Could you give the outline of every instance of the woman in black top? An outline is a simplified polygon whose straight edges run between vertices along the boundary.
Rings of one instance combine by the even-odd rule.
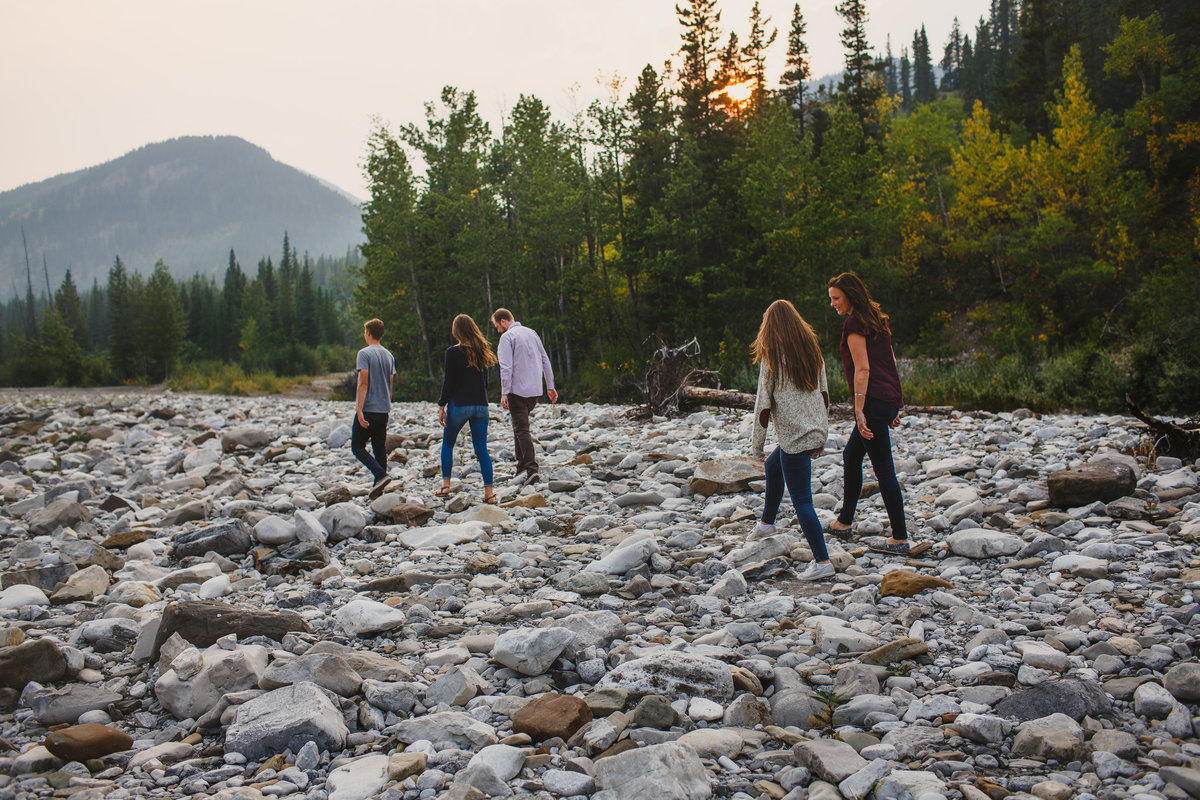
[[[441,452],[442,487],[433,494],[440,497],[448,496],[450,492],[454,445],[461,428],[468,423],[474,451],[479,460],[484,486],[484,502],[494,504],[498,501],[493,490],[493,467],[487,448],[487,432],[489,417],[487,394],[487,369],[498,362],[488,342],[470,316],[461,313],[453,319],[452,334],[458,343],[445,351],[444,378],[439,401],[439,423],[445,428]]]

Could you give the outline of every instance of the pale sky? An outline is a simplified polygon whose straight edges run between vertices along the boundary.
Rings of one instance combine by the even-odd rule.
[[[563,121],[606,93],[596,78],[615,73],[626,79],[622,95],[630,93],[643,66],[673,59],[681,41],[674,0],[326,0],[4,0],[0,5],[0,191],[108,161],[146,144],[185,135],[236,135],[264,148],[276,159],[315,175],[362,199],[367,196],[361,165],[373,116],[395,126],[424,120],[424,103],[437,100],[443,85],[476,91],[481,114],[496,133],[520,93],[536,95]],[[970,35],[990,0],[868,0],[870,42],[881,53],[889,33],[896,57],[920,24],[925,24],[935,64],[940,58],[954,15]],[[802,0],[814,78],[840,70],[843,58],[835,0]],[[774,86],[782,69],[794,0],[761,0],[760,7],[780,33],[768,60],[768,78]],[[752,0],[719,0],[722,33],[736,31],[744,44]]]

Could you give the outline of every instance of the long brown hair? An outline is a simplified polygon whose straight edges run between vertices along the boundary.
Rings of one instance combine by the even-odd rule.
[[[472,369],[482,371],[497,363],[497,359],[489,343],[471,317],[465,314],[458,314],[452,322],[452,333],[466,356],[468,366]]]
[[[823,361],[817,337],[811,326],[804,320],[790,301],[780,299],[772,303],[764,313],[758,334],[751,348],[754,355],[754,363],[764,361],[771,372],[777,375],[785,375],[795,387],[806,392],[817,389]]]
[[[846,272],[828,280],[828,287],[840,289],[851,305],[853,315],[860,322],[868,337],[873,339],[883,333],[890,333],[889,317],[881,309],[880,304],[872,299],[864,283],[855,273]]]

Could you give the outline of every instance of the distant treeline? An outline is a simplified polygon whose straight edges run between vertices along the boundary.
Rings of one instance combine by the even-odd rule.
[[[1158,408],[1195,409],[1200,386],[1200,5],[1191,0],[1131,4],[1122,0],[994,0],[987,18],[954,29],[940,53],[940,74],[923,26],[897,57],[875,55],[865,38],[866,2],[843,0],[845,74],[837,88],[811,87],[805,20],[798,4],[785,24],[786,71],[769,83],[763,62],[777,30],[757,7],[739,33],[723,33],[715,0],[685,0],[677,8],[683,41],[674,66],[644,69],[629,92],[614,78],[610,97],[565,122],[554,121],[540,99],[521,95],[499,132],[480,119],[474,93],[447,87],[422,125],[377,126],[368,143],[365,265],[356,293],[360,315],[384,318],[411,393],[426,397],[437,380],[453,314],[466,311],[483,324],[490,309],[505,305],[542,333],[562,384],[598,396],[635,380],[660,339],[675,345],[697,336],[705,358],[735,386],[752,386],[748,349],[763,310],[776,297],[793,299],[832,353],[840,323],[826,307],[825,280],[847,269],[862,274],[893,320],[897,348],[904,356],[968,356],[974,380],[1000,384],[1022,375],[1021,393],[979,386],[968,401],[1004,406],[1045,390],[1050,404],[1115,409],[1126,391]],[[419,176],[410,164],[413,152],[426,167]]]
[[[69,270],[51,297],[36,297],[30,278],[25,298],[12,299],[0,309],[0,385],[16,386],[61,385],[93,385],[163,381],[181,366],[207,361],[237,365],[248,372],[271,372],[277,375],[309,374],[346,367],[353,330],[347,311],[351,265],[344,259],[298,257],[285,232],[281,259],[276,266],[269,257],[259,261],[255,275],[246,275],[232,250],[222,283],[200,275],[177,283],[164,263],[158,261],[148,278],[129,270],[118,255],[104,285],[97,281],[81,294]]]

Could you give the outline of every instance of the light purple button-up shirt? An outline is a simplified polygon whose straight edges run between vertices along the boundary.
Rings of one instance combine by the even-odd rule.
[[[500,369],[502,394],[511,394],[521,397],[541,397],[544,376],[547,389],[554,389],[553,374],[550,362],[540,338],[536,332],[514,321],[501,337],[497,350]]]

